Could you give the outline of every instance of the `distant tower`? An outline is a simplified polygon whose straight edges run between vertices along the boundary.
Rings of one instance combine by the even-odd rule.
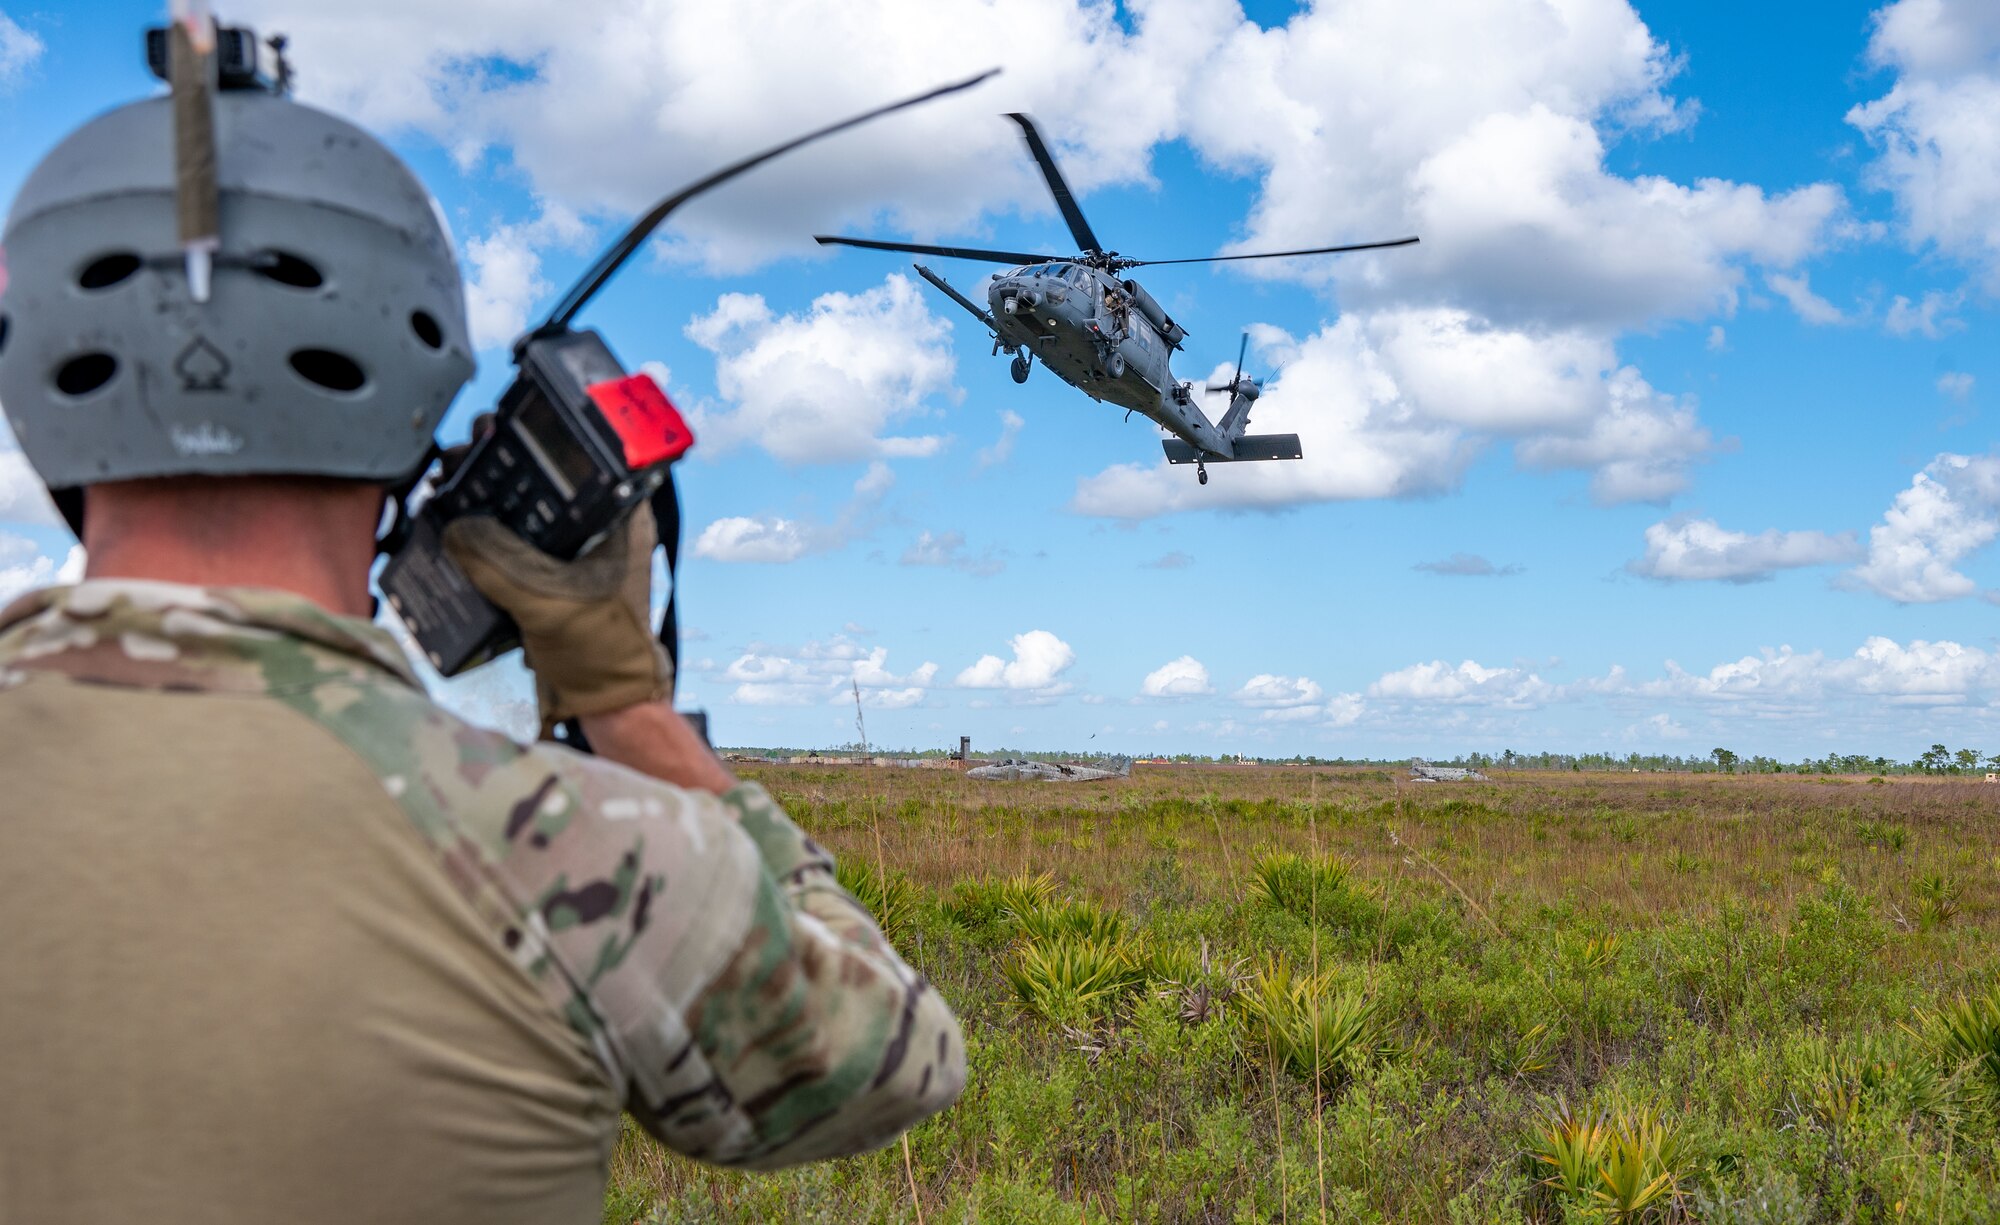
[[[970,748],[970,737],[965,735],[960,736],[957,758],[961,762],[969,760]]]

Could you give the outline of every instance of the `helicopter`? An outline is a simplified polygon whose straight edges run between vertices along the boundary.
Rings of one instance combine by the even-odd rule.
[[[1187,333],[1141,285],[1118,274],[1130,268],[1326,254],[1412,245],[1416,237],[1287,251],[1164,260],[1132,259],[1102,248],[1032,118],[1011,112],[1081,253],[1070,257],[977,248],[900,243],[840,236],[815,235],[816,243],[990,262],[1012,265],[989,281],[985,310],[923,264],[912,265],[924,279],[982,322],[992,334],[994,355],[1008,353],[1013,381],[1025,384],[1036,358],[1055,375],[1095,399],[1147,416],[1173,437],[1161,440],[1169,464],[1195,464],[1199,483],[1208,483],[1207,463],[1300,459],[1303,454],[1297,434],[1247,434],[1251,410],[1262,391],[1261,382],[1244,376],[1245,335],[1231,382],[1206,386],[1207,393],[1228,393],[1230,402],[1220,419],[1212,422],[1197,401],[1193,383],[1178,380],[1170,370],[1171,355],[1181,349]]]

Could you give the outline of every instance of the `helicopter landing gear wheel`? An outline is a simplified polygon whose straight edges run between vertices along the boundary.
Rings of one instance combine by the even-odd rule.
[[[1105,371],[1108,377],[1115,380],[1123,376],[1126,370],[1126,363],[1121,353],[1113,351],[1107,358],[1104,364]]]
[[[1010,364],[1010,371],[1013,381],[1019,384],[1025,383],[1030,373],[1030,363],[1028,357],[1024,354],[1017,354]]]
[[[1198,464],[1197,469],[1198,485],[1207,485],[1209,478],[1204,465]]]

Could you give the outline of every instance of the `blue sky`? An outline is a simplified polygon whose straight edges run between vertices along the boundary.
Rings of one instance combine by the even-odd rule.
[[[436,191],[463,250],[475,328],[491,345],[446,426],[456,432],[505,382],[504,340],[649,199],[756,145],[964,71],[1000,63],[1004,77],[967,98],[858,133],[756,174],[695,210],[587,313],[629,364],[654,363],[703,436],[681,473],[688,528],[683,689],[727,743],[823,744],[851,738],[857,680],[876,742],[1228,752],[1446,756],[1473,749],[1915,754],[1934,741],[2000,751],[2000,640],[1993,631],[2000,476],[1986,405],[2000,381],[1985,340],[1999,277],[2000,20],[1969,0],[1765,6],[1349,0],[1312,6],[1164,0],[1126,7],[1025,0],[1000,17],[975,3],[598,0],[561,11],[495,5],[477,30],[441,1],[314,6],[259,0],[227,15],[292,34],[303,94],[386,135]],[[1252,329],[1251,372],[1268,377],[1258,428],[1300,432],[1307,460],[1217,471],[1208,487],[1162,465],[1156,434],[1039,372],[1016,388],[981,328],[886,254],[813,248],[815,230],[1064,250],[1065,235],[1003,110],[1036,113],[1107,245],[1148,258],[1421,234],[1422,248],[1285,265],[1151,270],[1142,279],[1192,333],[1176,370],[1205,379]],[[147,91],[136,36],[155,6],[102,4],[88,14],[7,3],[0,27],[0,186],[10,193],[43,150],[89,113]],[[46,581],[71,561],[70,543],[22,489],[0,488],[0,588]],[[519,670],[504,666],[455,692],[471,710],[518,719]],[[940,260],[933,267],[971,291],[986,269]]]

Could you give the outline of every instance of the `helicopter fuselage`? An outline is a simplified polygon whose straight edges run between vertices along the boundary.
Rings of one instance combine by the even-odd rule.
[[[1199,407],[1190,388],[1176,379],[1170,368],[1171,355],[1184,334],[1136,284],[1085,263],[1056,261],[1006,269],[992,280],[987,291],[997,350],[1015,354],[1017,363],[1030,358],[1096,400],[1142,414],[1201,452],[1223,458],[1231,454],[1231,444]],[[1016,364],[1016,379],[1024,378],[1027,366]]]
[[[1147,291],[1118,273],[1142,266],[1282,258],[1410,245],[1416,237],[1273,252],[1237,253],[1181,259],[1134,259],[1105,249],[1090,226],[1033,119],[1017,111],[1006,116],[1016,123],[1081,254],[1071,258],[1029,251],[918,244],[834,235],[815,235],[818,243],[1006,264],[987,286],[988,312],[921,263],[914,266],[920,275],[994,332],[994,352],[1013,355],[1013,380],[1025,383],[1035,359],[1090,397],[1146,416],[1172,436],[1161,441],[1169,465],[1195,465],[1198,481],[1207,484],[1206,463],[1302,459],[1298,434],[1248,434],[1251,410],[1261,393],[1259,381],[1242,377],[1249,336],[1245,332],[1231,382],[1203,389],[1230,396],[1221,420],[1212,423],[1196,401],[1194,388],[1174,377],[1169,362],[1187,334]]]

